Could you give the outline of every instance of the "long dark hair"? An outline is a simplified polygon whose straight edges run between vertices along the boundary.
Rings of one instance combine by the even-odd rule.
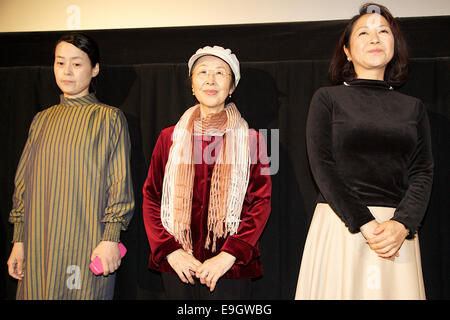
[[[55,51],[57,45],[61,42],[65,42],[69,43],[73,45],[87,54],[90,60],[91,66],[94,67],[98,63],[100,63],[100,56],[99,49],[98,45],[94,39],[84,33],[78,32],[72,32],[62,35],[58,40],[55,45]],[[89,88],[89,92],[96,92],[97,80],[98,76],[92,78]]]
[[[388,22],[394,37],[394,54],[390,62],[387,64],[384,75],[384,80],[394,87],[401,87],[406,81],[408,73],[408,51],[406,42],[401,30],[396,20],[387,8],[381,5],[374,3],[366,3],[359,9],[359,14],[350,19],[345,28],[343,33],[340,38],[329,67],[329,78],[333,84],[341,84],[345,81],[350,81],[357,77],[352,63],[348,61],[343,49],[343,47],[350,48],[350,37],[352,33],[355,22],[362,16],[369,13],[377,13],[383,16]]]

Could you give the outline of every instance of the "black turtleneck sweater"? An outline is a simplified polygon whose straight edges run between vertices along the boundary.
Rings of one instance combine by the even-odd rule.
[[[432,186],[433,166],[429,125],[425,107],[419,99],[393,91],[386,82],[374,80],[356,79],[347,84],[337,86],[320,88],[313,96],[309,111],[307,125],[307,148],[312,173],[320,191],[318,202],[327,202],[345,224],[351,233],[359,232],[360,227],[374,218],[366,206],[384,206],[396,208],[393,219],[403,224],[410,232],[407,238],[412,238],[419,226],[426,210]]]

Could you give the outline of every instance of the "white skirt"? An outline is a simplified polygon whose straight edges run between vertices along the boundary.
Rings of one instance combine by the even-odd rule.
[[[329,300],[344,299],[358,300],[363,299],[400,299],[408,300],[425,299],[425,293],[422,273],[419,243],[417,235],[412,240],[405,240],[399,251],[399,256],[393,261],[378,257],[376,253],[370,249],[364,237],[361,233],[352,234],[328,204],[319,203],[316,207],[306,241],[300,268],[295,300],[314,299],[325,299]],[[396,208],[384,207],[368,207],[378,222],[389,220],[393,215]]]

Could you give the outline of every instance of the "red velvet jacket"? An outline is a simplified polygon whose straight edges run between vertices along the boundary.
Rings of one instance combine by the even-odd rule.
[[[260,174],[263,167],[268,172],[267,155],[264,139],[256,130],[249,130],[249,141],[252,159],[251,163],[249,183],[242,208],[241,219],[237,234],[223,238],[217,238],[217,251],[213,253],[210,249],[204,249],[207,232],[207,223],[210,186],[214,164],[207,164],[202,157],[198,158],[199,149],[194,151],[194,159],[202,159],[202,164],[195,164],[195,171],[191,223],[191,227],[194,257],[202,262],[223,251],[227,252],[236,257],[236,262],[224,276],[228,278],[255,278],[263,274],[258,241],[270,214],[271,188],[270,174]],[[147,178],[143,187],[143,216],[145,227],[151,250],[149,262],[149,267],[160,272],[175,273],[166,260],[166,256],[172,252],[182,247],[168,231],[163,227],[160,217],[160,205],[164,173],[172,141],[173,125],[162,131],[154,148]],[[206,147],[212,143],[221,144],[221,140],[210,137],[194,136],[202,147],[202,156]],[[215,149],[211,145],[208,150]],[[215,157],[214,151],[210,156]]]

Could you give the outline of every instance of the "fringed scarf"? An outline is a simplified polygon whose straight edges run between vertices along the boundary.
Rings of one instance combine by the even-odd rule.
[[[217,154],[212,176],[208,209],[208,236],[205,243],[205,248],[209,249],[211,242],[210,236],[212,232],[212,252],[216,252],[216,241],[218,237],[223,237],[236,233],[240,222],[240,215],[249,179],[250,163],[250,154],[248,130],[248,123],[242,118],[234,103],[229,103],[221,112],[201,118],[199,105],[193,106],[186,111],[175,126],[172,137],[172,143],[165,169],[161,203],[161,219],[164,227],[187,251],[192,252],[191,223],[191,216],[194,176],[193,135],[200,135],[219,136],[223,138],[222,146]]]

